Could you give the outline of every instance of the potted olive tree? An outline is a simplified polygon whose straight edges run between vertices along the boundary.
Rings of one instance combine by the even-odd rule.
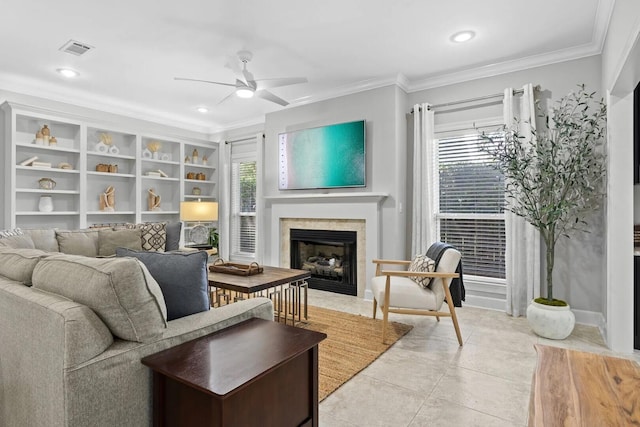
[[[539,231],[546,248],[546,296],[534,300],[527,310],[527,317],[532,328],[538,335],[556,339],[566,338],[573,330],[575,319],[567,303],[553,297],[553,274],[556,244],[559,239],[577,231],[586,231],[588,214],[599,206],[604,197],[605,161],[604,149],[606,126],[606,105],[600,100],[596,100],[593,93],[586,92],[584,85],[580,85],[578,90],[570,93],[556,102],[549,113],[540,114],[546,123],[540,130],[532,128],[530,136],[518,133],[518,123],[505,127],[504,139],[483,135],[483,139],[490,143],[482,147],[496,162],[498,169],[504,174],[506,196],[509,202],[507,209],[526,220]],[[567,321],[562,324],[563,316]]]

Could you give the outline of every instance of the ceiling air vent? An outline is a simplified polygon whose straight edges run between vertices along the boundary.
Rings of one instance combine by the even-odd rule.
[[[68,53],[78,56],[80,56],[84,54],[94,48],[91,46],[74,40],[70,40],[62,46],[59,50]]]

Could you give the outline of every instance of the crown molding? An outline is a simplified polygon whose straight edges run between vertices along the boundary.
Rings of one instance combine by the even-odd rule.
[[[598,53],[601,53],[603,49],[610,21],[614,11],[615,0],[600,0],[597,8],[593,34],[592,38],[592,42],[596,44],[598,48]]]
[[[94,94],[71,88],[63,88],[64,92],[56,86],[45,84],[39,81],[0,73],[0,89],[23,95],[68,104],[76,107],[80,107],[151,122],[156,123],[203,134],[208,134],[213,125],[209,122],[196,121],[189,117],[179,116],[162,111],[151,109],[147,106],[129,103],[110,97],[98,97]]]
[[[508,73],[549,65],[596,55],[600,54],[601,50],[595,43],[591,42],[577,47],[558,50],[553,52],[538,55],[534,55],[516,60],[506,61],[499,63],[439,75],[427,78],[420,81],[416,81],[411,84],[408,93],[465,82],[482,78],[486,78]]]

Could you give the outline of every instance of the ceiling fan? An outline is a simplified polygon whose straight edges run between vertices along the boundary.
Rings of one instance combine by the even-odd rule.
[[[220,104],[235,94],[237,96],[243,98],[250,98],[254,96],[285,106],[290,103],[268,91],[267,89],[308,82],[307,78],[301,77],[262,79],[254,79],[253,75],[247,69],[247,64],[252,58],[253,54],[249,51],[245,50],[241,50],[237,54],[240,63],[234,58],[228,62],[228,66],[233,70],[236,76],[236,83],[228,83],[197,79],[178,77],[173,78],[176,80],[201,82],[233,87],[236,90],[220,101]],[[242,63],[242,68],[239,64]]]

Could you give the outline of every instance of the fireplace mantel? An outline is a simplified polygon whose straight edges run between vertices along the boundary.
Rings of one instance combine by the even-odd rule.
[[[311,194],[307,193],[303,194],[298,194],[271,196],[263,197],[268,204],[281,203],[298,203],[302,201],[312,201],[318,203],[337,203],[341,202],[354,203],[365,203],[372,202],[379,203],[383,201],[388,197],[388,193],[364,192],[355,192],[351,193],[324,193],[320,194],[316,193]]]
[[[363,248],[358,247],[358,256],[363,258],[358,267],[364,269],[358,272],[358,296],[367,299],[371,299],[372,295],[368,284],[376,273],[372,260],[381,256],[381,245],[382,215],[383,203],[388,197],[388,193],[370,192],[344,192],[319,194],[321,193],[290,194],[264,197],[269,218],[271,234],[268,238],[268,245],[265,252],[267,264],[285,266],[289,266],[289,251],[288,236],[281,235],[281,221],[290,219],[299,220],[321,220],[330,224],[333,220],[361,221],[364,225],[361,235],[364,239]]]

